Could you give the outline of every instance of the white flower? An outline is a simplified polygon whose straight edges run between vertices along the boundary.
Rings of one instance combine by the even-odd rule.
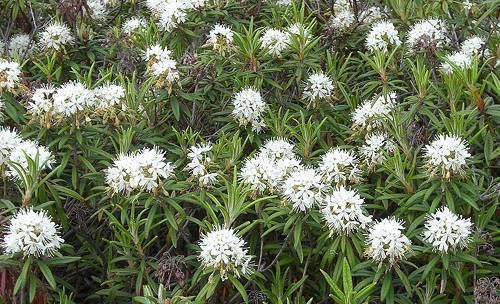
[[[463,3],[463,7],[466,12],[470,10],[473,6],[473,2],[472,4],[469,0],[464,0]]]
[[[39,116],[52,113],[54,105],[52,96],[56,90],[51,84],[35,89],[33,93],[30,101],[27,106],[28,112],[36,116]]]
[[[355,16],[353,12],[349,9],[350,10],[344,10],[336,11],[335,15],[331,17],[330,21],[330,26],[334,29],[339,32],[344,32],[355,23]]]
[[[39,145],[36,141],[28,140],[22,141],[16,146],[12,150],[8,159],[9,163],[8,164],[9,170],[7,173],[7,175],[15,179],[19,178],[19,172],[16,170],[18,166],[25,172],[29,172],[28,158],[34,161],[38,158],[39,171],[47,168],[51,168],[54,161],[52,153],[45,147]]]
[[[237,120],[240,126],[245,126],[251,124],[254,130],[258,132],[263,124],[262,117],[266,109],[266,104],[263,99],[259,91],[254,88],[247,87],[243,89],[235,95],[232,101],[234,108],[232,114]]]
[[[23,253],[24,256],[28,256],[41,257],[41,256],[52,257],[65,241],[59,235],[59,226],[54,223],[44,210],[38,212],[31,209],[22,209],[11,219],[4,236],[2,246],[7,254]]]
[[[304,98],[309,100],[310,104],[317,102],[320,99],[328,98],[333,94],[334,86],[332,80],[326,75],[322,72],[315,73],[310,75],[305,84],[305,87],[303,93]]]
[[[227,279],[227,274],[231,273],[238,277],[240,276],[240,271],[243,275],[250,273],[251,269],[251,265],[250,265],[252,258],[248,253],[245,241],[241,238],[231,229],[217,227],[212,231],[203,235],[199,243],[200,251],[198,258],[204,268],[207,268],[219,272],[222,280]]]
[[[158,25],[167,31],[171,31],[176,28],[181,24],[187,19],[187,15],[190,10],[200,8],[205,5],[205,0],[146,0],[146,5],[154,14],[158,19]]]
[[[266,30],[260,39],[261,44],[264,49],[272,56],[276,57],[280,57],[283,51],[288,48],[290,42],[290,38],[289,34],[279,29],[270,28]]]
[[[297,212],[305,212],[314,206],[322,202],[326,188],[326,185],[323,184],[321,180],[321,175],[318,174],[314,168],[301,168],[296,171],[291,173],[288,178],[285,179],[281,187],[281,194],[288,202],[292,204],[292,209]]]
[[[375,133],[367,136],[365,140],[365,144],[360,148],[360,152],[362,156],[364,162],[368,167],[369,169],[373,169],[377,165],[381,164],[385,159],[385,153],[390,152],[394,150],[394,143],[390,140],[386,134],[382,133]]]
[[[444,207],[428,216],[425,225],[425,229],[423,233],[423,240],[431,245],[434,250],[444,254],[450,250],[454,250],[457,248],[466,248],[470,241],[471,230],[472,224],[469,218],[465,219],[451,212],[447,207]]]
[[[306,27],[301,23],[294,23],[289,26],[288,27],[286,31],[291,34],[294,35],[301,35],[301,33],[304,33],[304,36],[308,36],[308,31]]]
[[[218,172],[211,172],[213,173],[208,173],[199,177],[199,181],[201,186],[208,186],[213,185],[216,183],[218,174],[216,173]]]
[[[283,182],[291,173],[303,168],[299,160],[295,156],[289,157],[278,157],[270,151],[261,151],[261,152],[245,161],[239,175],[243,183],[249,185],[252,190],[258,193],[262,193],[266,190],[273,192],[280,188]]]
[[[259,152],[251,158],[247,159],[242,167],[239,175],[243,183],[248,184],[253,191],[260,193],[266,190],[273,192],[280,188],[283,182],[291,173],[303,168],[302,164],[297,158],[294,152],[294,146],[286,140],[281,138],[276,138],[266,142],[259,150]]]
[[[335,12],[344,11],[348,10],[348,11],[352,10],[351,5],[351,0],[336,0],[333,7]]]
[[[240,171],[239,176],[242,182],[250,187],[254,191],[258,193],[264,192],[268,187],[267,182],[269,173],[271,168],[269,164],[273,162],[269,159],[261,155],[257,155],[253,157],[246,160],[245,161]]]
[[[80,111],[84,110],[85,107],[93,106],[95,102],[95,98],[93,92],[87,88],[84,84],[76,81],[71,81],[64,84],[59,88],[55,92],[52,96],[53,100],[54,112],[55,114],[60,115],[64,117],[70,117]]]
[[[366,39],[366,43],[367,47],[370,51],[381,50],[387,52],[390,45],[399,46],[401,42],[398,36],[398,32],[395,27],[391,22],[387,21],[381,21],[376,23],[368,34]]]
[[[104,84],[93,90],[96,106],[99,109],[104,109],[112,107],[121,104],[125,97],[125,90],[122,86],[111,84]]]
[[[449,179],[454,174],[462,174],[467,161],[471,155],[468,150],[467,142],[461,138],[450,134],[451,135],[440,135],[430,143],[424,147],[424,157],[426,161],[425,165],[429,170],[431,174],[436,174],[436,173],[445,179]]]
[[[4,164],[9,158],[11,153],[15,148],[19,146],[22,141],[21,137],[16,130],[12,130],[4,127],[0,127],[0,166]]]
[[[440,48],[448,42],[448,38],[446,36],[447,32],[445,23],[439,19],[426,19],[418,22],[412,26],[408,34],[407,43],[411,51],[432,50]]]
[[[311,35],[310,31],[306,28],[304,24],[300,23],[294,23],[289,26],[288,26],[286,30],[289,34],[290,38],[295,37],[301,38],[304,41],[308,42]]]
[[[396,104],[396,98],[397,96],[395,92],[391,92],[386,95],[381,95],[365,102],[357,107],[353,113],[352,118],[353,124],[352,129],[357,130],[361,130],[370,131],[379,128],[383,126],[383,122],[388,118],[390,113]]]
[[[201,160],[204,158],[204,154],[212,150],[213,146],[212,144],[208,143],[202,143],[204,144],[199,144],[191,146],[189,150],[191,151],[188,154],[188,158],[193,159]]]
[[[122,31],[125,35],[129,35],[129,36],[140,30],[144,29],[147,25],[146,21],[143,18],[139,17],[133,17],[124,22],[124,23],[122,27]]]
[[[290,143],[290,142],[283,138],[276,138],[269,140],[262,146],[260,150],[263,155],[275,162],[282,159],[292,159],[296,157],[294,150],[294,145]]]
[[[446,59],[447,61],[441,64],[441,68],[445,74],[449,74],[453,72],[454,68],[459,68],[457,69],[465,70],[470,68],[472,63],[472,57],[465,53],[461,52],[456,52],[452,54],[447,56]]]
[[[404,257],[406,253],[410,250],[411,242],[402,232],[404,229],[403,222],[392,218],[386,218],[375,224],[371,227],[367,234],[366,247],[366,255],[377,262],[382,262],[387,261],[392,265],[396,263]]]
[[[348,182],[357,183],[361,180],[361,172],[358,161],[354,153],[338,148],[333,148],[323,155],[322,155],[318,170],[322,177],[322,178],[326,183],[344,185]]]
[[[212,160],[210,155],[206,155],[212,150],[213,146],[209,143],[204,143],[191,146],[189,150],[188,157],[190,161],[186,166],[184,170],[191,172],[191,178],[197,179],[201,187],[205,186],[212,185],[216,182],[217,174],[216,172],[209,173],[208,168]]]
[[[178,80],[180,76],[177,70],[177,62],[171,58],[171,51],[166,48],[162,48],[158,43],[148,49],[145,54],[145,59],[147,63],[148,72],[155,77],[160,77],[164,78],[170,84]]]
[[[8,52],[10,56],[12,56],[16,54],[19,55],[23,55],[25,52],[29,54],[32,49],[34,44],[29,35],[22,33],[21,34],[17,34],[12,37],[9,41],[8,46]]]
[[[472,37],[462,42],[460,50],[460,52],[472,57],[473,56],[481,55],[483,49],[486,45],[486,41],[482,38],[478,37]],[[487,57],[490,55],[490,51],[486,48],[484,51],[484,56]]]
[[[222,50],[233,43],[233,33],[231,29],[226,25],[222,24],[216,24],[212,29],[209,34],[208,37],[207,44],[212,46],[214,50]]]
[[[371,216],[365,216],[363,213],[364,201],[356,191],[344,188],[345,187],[339,187],[326,196],[320,205],[320,211],[327,225],[332,232],[333,233],[348,235],[360,229],[363,229],[372,221]]]
[[[69,27],[63,23],[56,21],[46,27],[44,31],[40,35],[40,39],[39,43],[42,49],[53,49],[57,51],[63,48],[64,46],[72,44],[74,40],[74,38]]]
[[[151,192],[157,189],[162,181],[173,176],[174,167],[170,162],[166,162],[163,151],[156,148],[151,149],[146,148],[129,154],[122,154],[113,162],[112,166],[105,170],[105,179],[110,188],[113,193],[125,192],[129,194],[133,191],[142,191]]]
[[[19,86],[21,73],[20,67],[18,63],[16,62],[0,59],[0,93],[3,91],[12,91]]]
[[[366,9],[360,12],[359,16],[359,20],[360,20],[365,24],[370,24],[384,18],[383,13],[386,12],[384,13],[388,12],[386,7],[382,10],[380,7],[376,6],[371,6]]]
[[[107,15],[108,14],[107,7],[107,0],[87,0],[86,2],[88,7],[90,11],[89,10],[90,17],[96,20],[100,20],[104,19]]]
[[[160,12],[158,24],[166,31],[171,31],[176,28],[181,24],[184,23],[187,17],[187,8],[185,4],[181,1],[173,0],[174,1],[169,1],[165,4],[164,9]]]
[[[278,6],[282,7],[286,7],[291,5],[293,1],[294,0],[267,0],[267,2],[270,2]]]

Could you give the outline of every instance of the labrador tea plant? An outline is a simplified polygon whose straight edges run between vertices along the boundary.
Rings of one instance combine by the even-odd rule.
[[[500,156],[499,1],[354,0],[0,0],[0,303],[270,304],[395,303],[500,303],[499,238]]]

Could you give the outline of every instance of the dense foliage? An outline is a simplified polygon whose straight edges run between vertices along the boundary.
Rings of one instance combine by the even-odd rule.
[[[0,5],[0,133],[1,217],[0,296],[4,303],[375,303],[499,303],[498,259],[499,139],[498,17],[500,9],[499,1],[355,0],[320,1],[97,0],[1,0]]]

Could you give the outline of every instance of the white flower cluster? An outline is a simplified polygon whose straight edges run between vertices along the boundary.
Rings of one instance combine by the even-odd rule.
[[[142,150],[127,154],[120,154],[117,159],[113,162],[112,166],[105,170],[105,179],[113,194],[123,192],[129,194],[134,191],[141,191],[151,192],[157,189],[160,185],[163,179],[167,179],[173,176],[174,171],[174,167],[171,163],[166,161],[164,156],[164,152],[154,147],[153,149],[147,148],[143,148]]]
[[[280,7],[287,7],[291,5],[293,1],[294,0],[266,0],[266,2],[269,2],[274,4]]]
[[[14,167],[15,165],[20,166],[21,170],[28,171],[28,156],[31,160],[35,160],[38,156],[38,161],[39,169],[50,168],[54,161],[51,153],[45,146],[40,146],[37,142],[30,140],[23,140],[21,136],[14,130],[0,127],[0,167],[9,161],[7,175],[15,179],[18,179],[18,173]]]
[[[147,24],[145,20],[143,18],[139,17],[132,17],[123,23],[122,28],[122,33],[128,36],[130,36],[137,32],[146,28]]]
[[[303,93],[303,97],[309,101],[309,105],[317,106],[318,101],[329,97],[333,95],[334,86],[332,80],[327,75],[322,72],[318,72],[310,75],[306,81]]]
[[[207,186],[212,185],[216,182],[217,178],[217,172],[209,172],[208,168],[212,160],[210,156],[206,155],[212,150],[213,146],[209,143],[201,144],[190,146],[189,152],[187,156],[190,161],[186,166],[184,170],[191,171],[191,177],[198,180],[200,186],[203,187]]]
[[[215,24],[208,36],[207,45],[212,46],[214,50],[222,51],[233,43],[233,33],[231,29],[227,25],[221,24]]]
[[[21,253],[25,256],[43,257],[50,257],[54,255],[61,246],[64,241],[59,235],[59,226],[54,223],[45,211],[35,211],[32,209],[22,209],[11,219],[4,236],[2,246],[7,254],[12,254]]]
[[[380,7],[376,6],[371,6],[367,8],[360,12],[359,19],[361,21],[365,24],[370,24],[378,21],[382,19],[384,19],[384,15],[388,15],[388,10],[385,6],[382,10]]]
[[[389,118],[390,113],[394,108],[396,104],[396,98],[397,96],[395,92],[391,92],[386,95],[381,95],[365,102],[356,108],[352,115],[352,119],[353,123],[352,128],[354,130],[361,130],[369,132],[373,130],[377,129],[383,126],[383,122]]]
[[[54,161],[52,153],[45,147],[38,144],[38,142],[31,140],[23,140],[16,146],[12,150],[8,157],[9,165],[8,163],[9,171],[7,171],[7,175],[14,179],[20,178],[19,173],[16,169],[18,165],[24,172],[28,172],[29,168],[28,162],[28,158],[34,161],[38,158],[38,162],[39,170],[51,168]]]
[[[253,157],[246,160],[241,169],[240,176],[241,180],[246,184],[250,186],[253,191],[260,193],[267,190],[271,192],[277,191],[287,176],[294,171],[303,168],[293,151],[294,146],[287,141],[279,138],[268,141]]]
[[[211,269],[219,272],[222,280],[227,279],[227,274],[231,273],[238,277],[240,276],[240,273],[244,275],[251,273],[251,264],[252,258],[248,253],[245,241],[236,234],[233,229],[217,227],[214,230],[202,236],[199,244],[200,248],[200,252],[198,257],[203,267]]]
[[[289,47],[290,41],[290,35],[286,32],[279,29],[271,28],[266,30],[260,38],[261,46],[272,56],[277,57],[281,57],[283,51]]]
[[[410,250],[411,242],[402,232],[404,229],[402,221],[399,221],[393,218],[386,218],[374,224],[369,230],[367,234],[366,245],[366,255],[370,258],[377,262],[381,262],[388,261],[391,265],[396,263],[404,257],[406,253]]]
[[[113,84],[104,84],[92,90],[96,109],[101,110],[108,109],[116,105],[121,105],[125,97],[125,89],[121,86]]]
[[[27,106],[30,113],[35,116],[46,116],[47,119],[58,119],[71,117],[77,113],[87,108],[95,105],[95,96],[93,91],[89,89],[83,84],[77,81],[70,81],[57,88],[57,89],[50,85],[43,86],[34,91],[31,100]]]
[[[321,175],[313,168],[300,168],[292,173],[285,179],[281,187],[281,194],[288,202],[292,204],[292,209],[297,212],[304,212],[315,206],[321,204],[329,187],[322,182]]]
[[[437,174],[444,179],[450,179],[452,175],[458,174],[462,174],[467,161],[471,155],[468,150],[467,144],[468,143],[461,138],[450,134],[446,135],[441,134],[430,143],[424,147],[424,158],[427,160],[425,165],[428,169],[431,175]]]
[[[464,0],[462,4],[465,11],[466,12],[467,12],[472,8],[474,3],[469,0]]]
[[[0,127],[0,166],[4,165],[9,159],[11,152],[18,146],[19,146],[22,141],[21,137],[15,130],[7,129],[9,128]]]
[[[341,10],[336,12],[334,16],[332,16],[329,22],[330,22],[330,26],[335,30],[341,33],[346,32],[355,22],[356,21],[354,13],[351,9],[347,9],[349,10]]]
[[[368,135],[365,139],[365,144],[360,147],[360,152],[364,162],[368,167],[369,170],[373,169],[377,165],[381,164],[385,159],[385,153],[393,151],[395,146],[393,142],[389,138],[386,134],[382,133],[374,133]]]
[[[177,62],[171,58],[171,51],[166,48],[162,48],[158,43],[148,49],[145,54],[145,59],[147,63],[147,67],[148,71],[152,76],[156,77],[160,77],[164,79],[169,84],[171,84],[178,80],[180,76],[177,67]]]
[[[329,21],[331,28],[340,33],[344,33],[348,31],[348,29],[356,23],[356,18],[353,7],[351,5],[351,1],[347,0],[336,0],[333,7],[334,14]],[[380,8],[375,6],[370,6],[359,12],[358,21],[365,24],[369,24],[378,20],[382,18],[382,12]]]
[[[306,39],[307,42],[307,40],[311,34],[309,30],[301,23],[294,23],[290,25],[289,25],[286,30],[290,35],[290,37],[295,36],[299,36]]]
[[[425,229],[423,233],[423,240],[431,245],[435,251],[445,254],[450,250],[454,250],[457,248],[466,248],[472,238],[470,238],[472,225],[470,219],[464,219],[460,216],[458,216],[450,211],[447,207],[444,207],[434,213],[429,215],[425,223]]]
[[[422,20],[413,25],[408,33],[407,38],[407,44],[411,51],[435,50],[440,48],[448,42],[446,26],[443,20],[437,19],[425,19],[427,20]]]
[[[446,56],[446,60],[441,66],[442,71],[446,74],[451,74],[454,70],[454,68],[457,68],[461,70],[466,70],[470,68],[472,63],[472,57],[471,57],[466,54],[462,52],[456,52],[454,53]]]
[[[263,119],[263,115],[266,109],[266,104],[263,99],[259,91],[254,88],[249,87],[243,89],[235,95],[232,101],[233,107],[232,115],[236,118],[240,126],[246,126],[251,123],[253,131],[260,132],[264,125]]]
[[[9,41],[8,44],[8,54],[11,56],[16,56],[14,55],[20,56],[24,54],[24,53],[29,54],[33,50],[34,46],[34,42],[29,35],[22,33],[14,35]]]
[[[0,94],[4,91],[12,92],[19,86],[21,79],[21,72],[19,64],[17,62],[9,61],[0,58]]]
[[[352,183],[358,183],[361,178],[361,171],[359,168],[358,158],[352,152],[338,148],[331,148],[328,152],[321,156],[321,160],[319,164],[318,169],[323,181],[328,184],[345,185],[349,182]]]
[[[116,105],[120,105],[125,98],[125,91],[123,87],[113,84],[104,84],[92,90],[87,88],[84,84],[76,81],[71,81],[64,84],[60,87],[56,89],[51,85],[46,85],[34,90],[30,101],[27,106],[29,112],[34,116],[47,123],[51,121],[70,117],[85,109],[89,109],[94,108],[99,111],[108,109]]]
[[[188,12],[195,9],[202,8],[205,4],[205,0],[146,0],[146,5],[153,13],[158,20],[158,25],[166,31],[171,31],[176,28],[181,24],[186,21]]]
[[[481,54],[486,42],[482,38],[478,37],[472,37],[462,42],[460,50],[446,57],[446,62],[442,63],[441,68],[445,74],[449,74],[453,72],[455,67],[462,70],[469,69],[471,66],[474,56],[482,55]],[[488,49],[484,49],[484,56],[489,57],[490,53]]]
[[[475,36],[467,39],[461,43],[460,50],[462,52],[470,56],[475,56],[480,55],[484,47],[486,47],[486,42],[483,38]],[[484,54],[486,57],[490,55],[490,51],[488,49],[484,49]]]
[[[367,35],[366,42],[367,48],[371,51],[379,50],[387,53],[389,49],[389,46],[398,46],[402,44],[399,38],[397,29],[395,28],[394,24],[388,21],[379,21],[378,23],[374,24],[371,30]]]
[[[365,202],[356,191],[341,187],[340,187],[335,189],[323,199],[320,205],[320,211],[324,220],[331,231],[333,233],[348,235],[360,229],[364,229],[372,220],[371,216],[366,216],[363,209]]]
[[[87,0],[86,2],[89,10],[88,14],[89,14],[91,18],[97,20],[101,20],[105,19],[108,14],[108,0]]]
[[[51,49],[58,51],[62,49],[66,46],[71,44],[74,42],[74,38],[69,27],[66,24],[56,21],[47,26],[44,30],[40,35],[39,44],[41,48],[46,50]]]

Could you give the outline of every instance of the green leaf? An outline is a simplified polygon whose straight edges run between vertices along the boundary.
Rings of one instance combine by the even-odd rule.
[[[440,257],[438,256],[434,256],[434,258],[430,261],[429,261],[425,267],[423,272],[420,281],[423,281],[434,268],[434,267],[436,264],[440,259]]]
[[[344,303],[345,299],[345,295],[340,289],[329,275],[321,269],[320,270],[324,277],[330,287],[331,291],[333,292],[333,296],[335,296],[339,302]]]
[[[347,298],[350,298],[350,296],[353,290],[353,286],[351,272],[349,264],[347,260],[344,256],[343,260],[342,275],[342,279],[344,292]]]
[[[50,269],[43,261],[39,260],[40,261],[37,261],[38,266],[45,278],[51,287],[55,290],[57,289],[56,282]]]
[[[245,288],[237,279],[230,275],[228,278],[233,285],[238,291],[242,297],[245,303],[248,303],[248,295],[245,289]]]
[[[24,263],[22,270],[15,284],[13,293],[14,293],[15,296],[24,285],[25,285],[27,277],[28,271],[30,267],[32,260],[31,256],[29,257],[28,257]]]
[[[387,273],[384,279],[381,290],[381,299],[383,302],[390,293],[391,293],[393,288],[392,283],[392,277],[391,273]]]

